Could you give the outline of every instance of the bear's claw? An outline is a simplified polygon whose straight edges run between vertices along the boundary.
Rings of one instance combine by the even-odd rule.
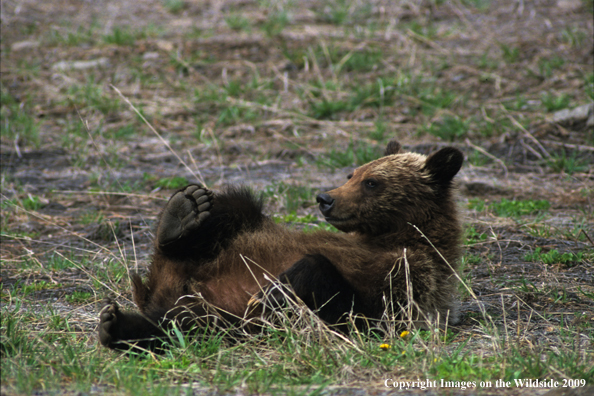
[[[117,337],[116,337],[118,322],[118,317],[119,307],[117,303],[108,298],[103,300],[104,306],[100,312],[99,337],[101,344],[105,346],[109,346],[116,341]]]
[[[178,192],[172,196],[162,213],[157,232],[157,239],[160,246],[164,246],[176,241],[186,236],[201,225],[210,215],[209,209],[211,208],[213,195],[211,191],[206,188],[199,185],[190,185],[183,190]]]

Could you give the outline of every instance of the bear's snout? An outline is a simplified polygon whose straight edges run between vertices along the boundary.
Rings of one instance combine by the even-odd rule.
[[[326,193],[320,193],[316,198],[316,200],[319,204],[319,208],[322,213],[325,217],[328,217],[334,205],[335,200],[328,194]]]

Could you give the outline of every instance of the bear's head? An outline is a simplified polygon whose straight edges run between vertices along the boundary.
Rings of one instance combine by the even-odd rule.
[[[380,235],[402,231],[409,223],[420,227],[456,209],[451,197],[452,179],[460,169],[464,158],[461,151],[453,147],[446,147],[428,156],[403,152],[399,143],[393,140],[388,144],[383,157],[355,169],[348,177],[347,183],[340,187],[317,196],[320,210],[328,222],[343,232],[356,232],[369,235]]]

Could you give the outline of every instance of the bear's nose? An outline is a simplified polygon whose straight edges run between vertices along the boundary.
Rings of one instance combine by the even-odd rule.
[[[320,193],[316,198],[316,200],[319,204],[319,208],[323,215],[327,217],[329,216],[330,212],[333,207],[335,201],[329,194],[325,193]]]

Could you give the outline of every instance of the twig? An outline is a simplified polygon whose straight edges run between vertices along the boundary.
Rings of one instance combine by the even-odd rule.
[[[112,84],[110,84],[110,87],[115,90],[118,94],[132,109],[142,120],[149,128],[160,140],[187,170],[194,176],[196,180],[199,180],[198,176],[195,173],[177,153],[173,150],[169,144],[155,129],[148,121],[138,110],[128,99],[128,98],[123,95],[119,89]]]
[[[531,140],[537,145],[540,150],[544,153],[546,157],[551,158],[551,156],[536,138],[519,123],[511,114],[507,114],[507,116],[517,128],[518,128]]]
[[[465,141],[467,145],[480,152],[484,155],[490,158],[495,161],[502,166],[506,179],[508,175],[508,170],[504,162],[498,158],[488,152],[482,148],[473,144],[467,137]]]
[[[589,151],[594,151],[594,147],[592,146],[579,145],[575,144],[564,143],[552,141],[547,140],[542,142],[548,144],[552,145],[561,146],[565,148],[580,150]]]

